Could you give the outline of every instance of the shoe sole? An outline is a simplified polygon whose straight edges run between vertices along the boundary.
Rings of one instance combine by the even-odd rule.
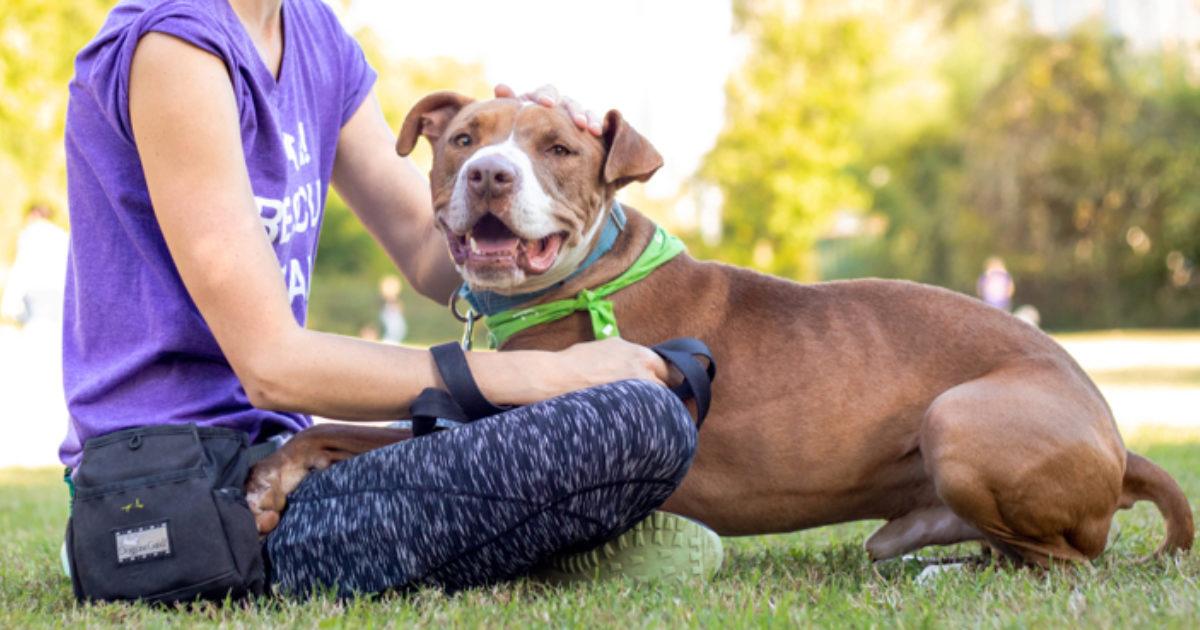
[[[535,573],[535,577],[553,583],[565,584],[623,577],[641,581],[678,580],[709,580],[720,568],[723,561],[723,547],[720,537],[704,525],[681,516],[664,512],[655,512],[617,537],[590,551],[556,557],[543,569]]]

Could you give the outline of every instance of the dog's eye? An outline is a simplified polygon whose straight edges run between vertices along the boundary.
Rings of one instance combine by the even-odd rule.
[[[466,133],[460,133],[451,139],[452,144],[459,147],[466,147],[472,144],[472,139],[470,135]]]
[[[571,155],[572,151],[568,148],[560,144],[556,144],[550,148],[549,152],[556,156],[564,156]]]

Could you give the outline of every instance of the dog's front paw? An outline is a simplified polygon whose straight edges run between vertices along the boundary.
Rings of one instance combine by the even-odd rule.
[[[288,494],[298,486],[308,472],[308,468],[291,456],[286,445],[282,449],[264,459],[253,467],[245,486],[246,499],[253,516],[260,535],[266,535],[277,526],[285,507]]]

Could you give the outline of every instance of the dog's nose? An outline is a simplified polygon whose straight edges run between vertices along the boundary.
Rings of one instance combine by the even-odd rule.
[[[488,155],[475,160],[469,168],[467,173],[469,190],[475,195],[482,197],[498,197],[511,194],[518,178],[518,172],[516,167],[512,162],[500,155]]]

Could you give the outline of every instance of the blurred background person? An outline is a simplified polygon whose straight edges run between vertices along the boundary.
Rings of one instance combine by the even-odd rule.
[[[1037,308],[1032,305],[1026,304],[1018,307],[1013,311],[1013,315],[1019,319],[1035,327],[1040,327],[1041,318],[1040,313]]]
[[[68,243],[67,232],[51,221],[52,212],[48,205],[37,203],[29,207],[17,239],[15,258],[0,303],[0,314],[20,325],[19,331],[8,330],[0,339],[0,382],[6,391],[1,397],[4,411],[0,415],[0,466],[37,466],[54,465],[57,461],[57,447],[62,438],[67,415],[62,383],[61,362],[61,335],[63,299]]]
[[[46,204],[34,203],[27,211],[24,223],[17,240],[16,254],[0,304],[0,314],[26,327],[32,328],[47,327],[57,334],[62,318],[63,287],[65,279],[68,241],[67,232],[51,221],[52,212]]]
[[[1007,270],[1001,258],[993,256],[987,260],[984,271],[980,276],[977,282],[977,295],[981,300],[990,305],[1005,311],[1010,311],[1012,306],[1012,298],[1015,291],[1015,284],[1012,277]]]
[[[400,297],[402,286],[401,280],[397,276],[389,275],[381,279],[379,288],[380,296],[383,302],[379,316],[381,328],[380,340],[386,343],[399,344],[403,342],[407,335],[408,327]]]

